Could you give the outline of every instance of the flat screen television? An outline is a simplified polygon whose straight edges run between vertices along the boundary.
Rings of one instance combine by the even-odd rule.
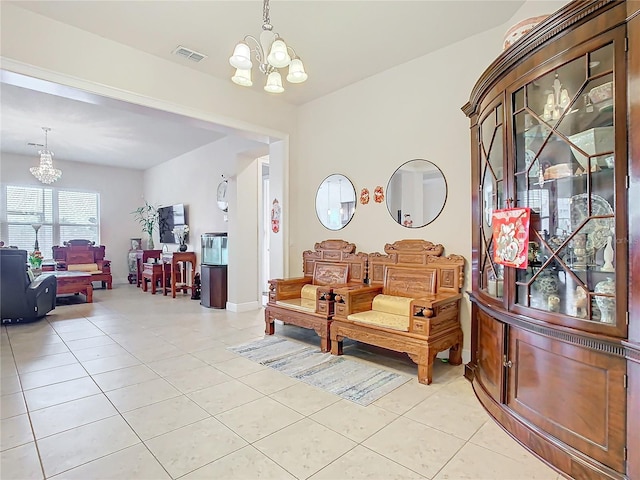
[[[158,211],[159,228],[160,242],[172,244],[178,243],[172,231],[177,226],[186,225],[186,210],[184,204],[178,204],[170,206],[160,207]],[[185,240],[188,243],[188,233]]]

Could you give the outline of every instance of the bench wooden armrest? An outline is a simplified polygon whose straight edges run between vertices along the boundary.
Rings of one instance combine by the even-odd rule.
[[[346,319],[348,315],[355,313],[371,310],[373,300],[377,294],[382,293],[383,286],[354,286],[339,288],[334,288],[334,318],[341,318]]]
[[[100,260],[96,262],[96,266],[97,265],[99,270],[101,270],[104,274],[110,273],[110,267],[111,261],[109,260]]]
[[[453,302],[456,302],[462,298],[462,294],[436,294],[438,295],[427,296],[414,299],[411,304],[411,314],[414,316],[430,318],[437,315],[439,310],[444,306]]]
[[[410,309],[411,314],[410,319],[409,332],[427,335],[432,335],[440,329],[448,328],[455,324],[459,324],[459,302],[462,297],[462,294],[439,294],[431,296],[418,298],[412,301]]]
[[[280,300],[286,300],[300,298],[302,289],[304,285],[312,283],[312,277],[295,277],[297,278],[281,279],[275,279],[269,280],[269,302],[273,303]]]

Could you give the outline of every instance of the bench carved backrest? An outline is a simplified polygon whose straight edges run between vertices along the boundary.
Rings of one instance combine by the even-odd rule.
[[[369,255],[369,263],[368,267],[369,275],[369,280],[371,285],[383,285],[385,281],[385,270],[387,266],[398,266],[413,267],[426,266],[429,258],[438,257],[443,254],[444,248],[442,245],[419,239],[411,239],[397,241],[392,244],[386,244],[384,249],[386,254],[376,252]]]
[[[428,266],[436,269],[438,279],[437,290],[440,294],[446,292],[455,294],[460,293],[464,282],[464,269],[465,261],[464,256],[452,254],[445,257],[432,257],[428,259],[427,264]]]
[[[103,245],[97,246],[89,244],[69,244],[65,246],[56,246],[52,247],[53,255],[54,260],[70,264],[78,264],[97,263],[105,259],[105,246]]]
[[[352,282],[363,283],[367,274],[367,262],[368,258],[367,254],[361,253],[355,253],[356,248],[355,244],[340,240],[326,240],[315,244],[314,251],[308,250],[303,253],[303,268],[304,276],[308,277],[314,277],[314,283],[327,285],[329,277],[334,276],[336,279],[343,278],[338,275],[344,271],[344,266],[347,266],[346,273],[347,281],[342,283]],[[315,283],[315,278],[318,278],[319,283]],[[338,264],[339,268],[335,267]]]
[[[437,282],[437,273],[436,269],[421,266],[409,267],[387,266],[385,270],[385,277],[383,291],[384,295],[389,295],[416,298],[422,297],[430,295],[435,295]]]
[[[370,284],[375,285],[382,285],[384,294],[411,297],[416,297],[441,293],[460,293],[464,280],[464,257],[457,255],[441,256],[444,249],[442,245],[437,245],[424,240],[403,240],[385,246],[386,254],[374,253],[369,255],[369,268]]]

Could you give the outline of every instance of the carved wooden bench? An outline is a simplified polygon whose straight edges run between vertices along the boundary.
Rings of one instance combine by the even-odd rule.
[[[54,260],[57,262],[56,270],[63,271],[70,271],[85,272],[91,274],[92,281],[101,282],[103,288],[112,289],[112,276],[110,268],[110,260],[105,260],[105,245],[96,246],[94,242],[87,240],[69,240],[68,242],[64,242],[64,246],[52,246]]]
[[[320,347],[323,352],[330,351],[329,328],[334,311],[333,290],[336,286],[362,287],[367,273],[367,254],[355,253],[356,245],[340,240],[326,240],[315,245],[314,251],[303,251],[303,277],[284,279],[274,279],[269,281],[269,297],[265,312],[265,334],[272,335],[275,331],[274,320],[280,320],[285,323],[315,330],[320,337]]]
[[[369,271],[370,285],[359,289],[334,288],[335,312],[330,329],[331,353],[341,356],[343,338],[348,338],[407,354],[418,366],[418,382],[426,384],[431,384],[433,365],[437,353],[449,349],[449,364],[458,365],[462,362],[461,353],[463,337],[459,316],[461,293],[464,271],[464,257],[457,255],[442,257],[443,247],[423,240],[405,240],[384,246],[386,254],[369,254]]]

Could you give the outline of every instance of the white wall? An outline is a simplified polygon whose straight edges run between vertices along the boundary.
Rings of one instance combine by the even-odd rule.
[[[259,221],[259,184],[261,180],[261,163],[256,157],[241,155],[236,159],[236,169],[233,179],[230,183],[229,224],[230,229],[229,240],[229,263],[228,296],[227,309],[234,311],[241,311],[254,310],[260,306],[258,288],[259,255],[258,251],[260,226]]]
[[[277,141],[269,145],[270,178],[269,207],[270,213],[274,199],[278,201],[281,211],[279,232],[274,232],[272,228],[269,234],[270,262],[269,269],[271,278],[283,278],[289,270],[289,265],[292,261],[296,264],[302,265],[301,257],[291,259],[289,252],[290,233],[289,222],[290,211],[289,202],[291,195],[289,188],[289,153],[287,141]],[[300,162],[302,157],[292,159],[293,162]],[[315,208],[308,214],[315,217]]]
[[[63,177],[50,186],[57,188],[64,188],[98,192],[100,196],[100,243],[106,246],[106,258],[112,261],[111,268],[114,283],[126,283],[128,274],[127,253],[130,247],[130,238],[141,237],[140,227],[130,213],[139,206],[143,188],[143,172],[139,170],[99,166],[85,163],[64,161],[54,157],[54,165],[63,171]],[[29,167],[37,164],[39,160],[36,156],[30,157],[3,153],[0,165],[0,179],[3,184],[43,186],[29,171]],[[44,252],[47,257],[51,258],[51,252]]]
[[[330,238],[341,238],[355,243],[360,252],[383,252],[385,244],[401,239],[420,238],[445,245],[445,254],[460,254],[469,260],[471,256],[470,177],[469,122],[460,109],[466,103],[473,84],[485,67],[497,56],[502,32],[500,28],[387,71],[300,107],[299,148],[297,157],[306,159],[304,164],[292,162],[290,172],[291,200],[291,275],[300,274],[298,258],[317,241]],[[373,192],[377,185],[386,188],[391,175],[402,164],[417,157],[436,163],[443,172],[448,182],[448,198],[442,214],[430,225],[419,229],[409,229],[398,225],[388,212],[385,202],[378,204],[373,201]],[[351,180],[358,192],[365,187],[369,189],[372,199],[368,205],[357,204],[354,218],[343,230],[336,232],[326,230],[313,216],[316,189],[325,177],[334,173],[343,174]],[[462,317],[466,349],[470,338],[470,308],[465,300]],[[467,279],[470,270],[467,264]]]
[[[5,2],[0,2],[0,52],[4,69],[141,105],[169,111],[240,130],[240,136],[278,145],[273,174],[280,176],[273,184],[275,193],[281,199],[287,195],[286,186],[288,159],[279,154],[289,156],[289,135],[295,135],[297,120],[297,107],[287,104],[284,97],[270,96],[240,88],[228,81],[216,79],[187,67],[147,54],[68,25],[47,18]],[[170,174],[178,175],[172,179],[183,185],[183,191],[190,189],[187,181],[178,180],[186,172],[171,162],[145,176],[145,195],[150,201],[166,204],[173,203],[175,184],[164,183]],[[272,271],[282,271],[287,266],[286,233],[282,233],[272,243],[276,259]],[[198,213],[206,225],[198,228],[204,230],[219,228],[218,224],[211,225],[211,219]],[[189,173],[189,179],[202,178],[197,166]],[[182,203],[199,204],[200,199]],[[160,179],[155,184],[150,179]],[[197,195],[204,199],[204,192]],[[165,186],[164,193],[159,186]]]
[[[238,137],[226,137],[147,170],[144,175],[144,185],[145,199],[155,205],[163,206],[182,203],[187,207],[187,222],[190,227],[188,250],[196,252],[197,260],[200,265],[200,234],[207,232],[229,232],[229,302],[235,306],[254,302],[252,308],[258,308],[257,279],[254,286],[246,278],[257,278],[258,265],[257,254],[257,183],[260,177],[257,170],[248,170],[248,165],[269,151],[267,145]],[[227,223],[224,213],[218,209],[216,202],[217,187],[223,176],[229,179],[228,197],[229,203]],[[157,230],[153,235],[157,248],[161,248]],[[177,245],[167,245],[171,251],[177,250]],[[241,198],[236,198],[236,191]]]
[[[284,153],[283,163],[271,170],[272,198],[279,198],[282,208],[282,230],[272,237],[272,255],[281,256],[282,261],[271,266],[275,276],[283,264],[285,274],[301,274],[301,253],[320,239],[341,237],[356,243],[362,252],[381,251],[385,243],[404,238],[423,238],[446,245],[447,252],[471,257],[470,228],[469,122],[460,110],[477,78],[501,51],[503,34],[509,26],[526,17],[552,12],[567,2],[551,2],[532,0],[502,26],[362,81],[296,109],[274,97],[237,89],[233,85],[21,9],[11,4],[2,3],[1,30],[3,67],[133,102],[289,140],[271,145],[271,150]],[[324,229],[315,217],[314,206],[315,191],[324,177],[339,172],[350,178],[358,191],[365,186],[372,192],[377,185],[385,187],[390,176],[401,163],[414,158],[423,158],[434,162],[441,168],[448,181],[449,197],[441,216],[428,226],[420,229],[406,229],[392,221],[384,204],[357,205],[354,218],[344,230],[334,233]],[[151,181],[177,172],[174,166],[164,166],[146,176],[145,185],[148,200],[161,199],[158,186]],[[469,341],[469,307],[466,303],[462,312],[466,346]]]
[[[292,162],[290,170],[290,275],[299,275],[301,271],[298,258],[317,241],[330,238],[341,238],[355,243],[360,252],[383,252],[384,245],[401,239],[420,238],[445,245],[445,254],[461,254],[467,259],[465,290],[470,286],[471,233],[470,196],[471,185],[469,121],[461,111],[476,81],[493,60],[501,53],[503,35],[510,25],[530,16],[554,11],[567,2],[547,2],[531,1],[503,26],[480,34],[418,59],[388,70],[300,107],[296,158],[303,158],[305,162]],[[398,225],[388,212],[385,203],[378,204],[373,201],[373,192],[376,186],[386,187],[393,172],[404,162],[418,158],[432,161],[441,169],[447,179],[448,195],[444,210],[434,222],[423,228],[409,229]],[[358,193],[365,187],[371,192],[372,199],[368,205],[357,205],[353,220],[340,232],[326,230],[313,216],[316,190],[326,176],[335,173],[343,174],[352,181]],[[465,338],[465,358],[469,359],[470,331],[470,303],[465,299],[462,310],[462,321]]]

